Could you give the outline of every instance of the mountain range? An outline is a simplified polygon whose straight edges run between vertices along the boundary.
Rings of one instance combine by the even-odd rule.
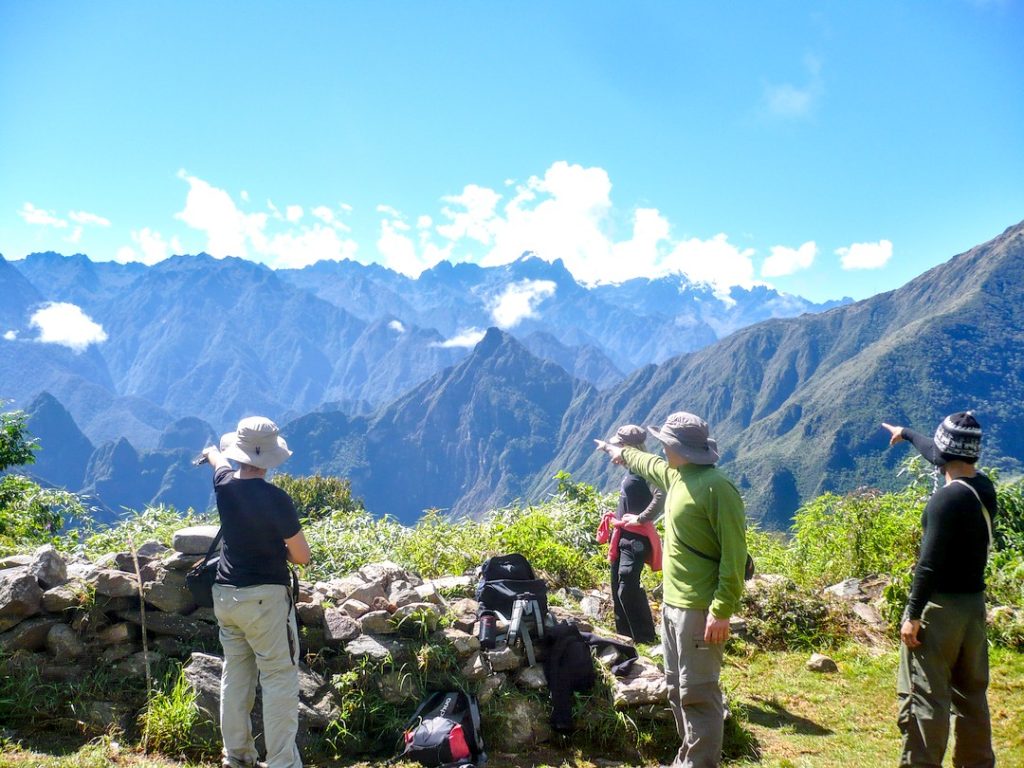
[[[1024,323],[1024,225],[1018,225],[897,289],[856,303],[819,306],[760,287],[720,295],[677,277],[589,287],[578,284],[560,262],[548,263],[529,255],[505,267],[442,264],[412,280],[379,267],[332,261],[297,271],[274,271],[240,260],[177,256],[152,267],[95,263],[86,258],[38,254],[0,265],[0,320],[18,334],[0,341],[0,393],[30,410],[30,430],[50,425],[42,446],[63,440],[68,457],[34,467],[39,478],[90,490],[112,508],[164,501],[201,507],[209,501],[209,477],[188,467],[187,458],[244,413],[263,412],[279,420],[295,454],[285,469],[293,473],[329,472],[347,476],[371,510],[411,522],[428,506],[474,515],[515,499],[542,499],[558,469],[610,488],[619,471],[594,454],[592,438],[609,435],[621,423],[657,424],[676,409],[707,417],[723,451],[723,466],[743,490],[751,517],[782,528],[802,500],[827,490],[890,484],[902,450],[889,450],[879,421],[906,423],[928,432],[945,412],[973,408],[986,428],[984,462],[1020,472],[1024,446],[1018,409],[1024,398],[1022,343]],[[32,340],[26,314],[47,300],[75,303],[106,330],[109,339],[80,353]],[[518,291],[520,312],[512,328],[489,327],[508,316],[505,298]]]

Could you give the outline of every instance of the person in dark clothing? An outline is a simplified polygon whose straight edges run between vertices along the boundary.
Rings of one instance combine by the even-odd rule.
[[[644,564],[649,562],[654,570],[660,570],[661,542],[653,523],[663,514],[665,494],[662,489],[649,486],[645,478],[628,471],[621,483],[617,508],[613,515],[607,514],[598,533],[599,540],[612,540],[608,555],[611,562],[611,587],[617,632],[639,642],[654,644],[658,639],[648,599],[640,581]],[[644,449],[646,430],[636,425],[623,425],[609,441],[613,445]]]
[[[990,768],[995,765],[987,693],[989,679],[984,572],[992,540],[992,520],[998,513],[996,492],[992,481],[975,468],[980,452],[982,429],[970,411],[948,415],[939,425],[932,439],[904,427],[882,423],[890,435],[890,445],[909,440],[931,464],[939,467],[946,482],[930,499],[922,515],[923,536],[901,632],[902,640],[897,691],[899,700],[898,724],[903,737],[900,767],[941,767],[948,740],[951,711],[954,719],[955,743],[953,765],[965,768]]]
[[[213,591],[214,605],[224,657],[221,685],[220,720],[223,742],[222,768],[249,768],[258,764],[250,717],[258,682],[262,690],[264,734],[268,768],[302,768],[296,741],[299,698],[298,663],[298,636],[288,563],[306,564],[311,556],[293,502],[285,491],[265,481],[267,471],[285,461],[292,454],[272,421],[261,416],[241,420],[236,431],[222,436],[220,449],[211,446],[203,451],[214,471],[214,485],[223,536],[222,549]],[[229,459],[238,462],[239,470],[232,469]]]

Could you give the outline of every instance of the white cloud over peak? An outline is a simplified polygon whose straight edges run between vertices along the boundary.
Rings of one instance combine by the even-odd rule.
[[[666,259],[666,263],[671,267],[671,271],[680,272],[692,281],[711,285],[718,297],[728,301],[729,287],[740,286],[748,287],[754,284],[754,268],[752,258],[755,252],[752,248],[742,249],[729,242],[726,234],[720,233],[708,240],[693,238],[678,243]]]
[[[542,176],[533,176],[513,188],[507,200],[501,193],[476,185],[468,185],[460,194],[443,198],[442,219],[433,229],[423,227],[418,244],[406,238],[399,253],[393,226],[379,245],[386,265],[415,264],[420,268],[431,265],[444,253],[474,254],[464,257],[488,267],[512,262],[528,250],[549,261],[561,258],[575,278],[588,284],[624,281],[636,277],[657,277],[682,270],[693,280],[711,283],[724,294],[730,285],[754,283],[753,251],[732,245],[724,233],[705,241],[695,238],[673,243],[670,222],[657,208],[635,208],[628,217],[629,237],[617,240],[611,195],[612,184],[605,169],[558,162],[553,163]],[[445,247],[428,256],[426,251],[437,241],[446,242]]]
[[[284,214],[270,199],[266,200],[267,212],[246,212],[239,208],[227,192],[181,170],[178,175],[190,185],[184,208],[176,217],[192,228],[204,233],[207,239],[205,250],[215,257],[236,256],[251,258],[272,267],[300,268],[321,260],[340,260],[355,257],[358,247],[356,241],[341,234],[349,230],[345,224],[336,220],[330,208],[320,205],[311,208],[316,221],[311,224],[298,224],[304,215],[303,206],[287,205]],[[351,210],[343,205],[341,210]]]
[[[523,320],[535,316],[537,306],[545,299],[554,295],[557,287],[554,282],[545,280],[523,280],[507,286],[504,291],[489,303],[489,309],[496,325],[503,329],[513,328]]]
[[[49,226],[57,228],[66,228],[68,222],[56,216],[54,212],[38,208],[30,202],[25,202],[17,214],[27,223],[33,225]]]
[[[15,330],[9,330],[4,333],[3,338],[8,341],[15,340],[19,333]]]
[[[854,243],[849,246],[836,249],[835,253],[840,257],[841,265],[844,270],[868,269],[877,269],[883,267],[892,258],[893,248],[891,241],[884,239],[874,243]]]
[[[406,330],[404,325],[400,320],[395,319],[388,323],[388,327],[393,330],[399,334],[404,334]]]
[[[30,317],[30,326],[38,328],[40,332],[37,341],[44,343],[53,343],[69,347],[77,353],[84,351],[90,344],[101,343],[108,338],[102,326],[96,323],[75,304],[59,302],[45,304]]]
[[[770,256],[762,264],[761,271],[762,277],[778,277],[790,275],[800,270],[809,268],[818,254],[818,247],[814,241],[809,241],[804,243],[796,249],[780,245],[772,247]]]
[[[190,185],[184,209],[174,216],[190,227],[204,232],[207,237],[206,251],[211,255],[220,258],[230,256],[249,257],[249,243],[259,252],[267,247],[264,232],[268,218],[266,213],[247,214],[238,209],[229,193],[181,170],[178,176]]]
[[[465,330],[453,337],[442,342],[433,342],[431,346],[446,348],[468,348],[476,346],[486,335],[486,331],[475,328]]]
[[[86,225],[92,225],[104,227],[110,227],[111,223],[109,219],[95,214],[83,211],[70,211],[69,218],[76,223]]]

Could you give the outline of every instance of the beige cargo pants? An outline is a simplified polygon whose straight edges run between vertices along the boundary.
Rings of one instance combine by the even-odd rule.
[[[912,650],[901,644],[897,688],[899,704],[898,723],[903,739],[900,768],[940,768],[947,747],[951,713],[954,721],[955,743],[952,765],[956,768],[991,768],[996,764],[991,743],[991,729],[987,695],[989,673],[984,592],[972,594],[934,594],[922,613],[921,646]]]
[[[214,609],[220,628],[220,639],[224,653],[224,664],[221,681],[220,716],[224,750],[224,763],[233,767],[255,765],[258,756],[253,736],[250,713],[254,705],[257,681],[262,689],[263,724],[268,768],[301,768],[302,763],[296,743],[299,696],[298,669],[298,635],[294,612],[287,587],[280,585],[262,585],[240,588],[216,584],[213,588]]]
[[[724,704],[719,682],[725,643],[709,644],[704,641],[707,611],[683,609],[664,604],[662,613],[664,664],[669,702],[682,743],[672,764],[673,768],[712,768],[720,764],[724,733]]]

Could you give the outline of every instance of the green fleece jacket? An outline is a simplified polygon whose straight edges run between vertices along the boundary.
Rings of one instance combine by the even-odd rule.
[[[732,483],[715,467],[690,464],[672,469],[665,459],[633,448],[626,448],[621,455],[628,469],[666,490],[664,559],[664,601],[671,606],[686,609],[709,610],[718,618],[727,618],[737,611],[744,586],[744,575],[747,552],[745,537],[745,510],[740,494]],[[699,556],[685,547],[684,542],[718,563]]]

